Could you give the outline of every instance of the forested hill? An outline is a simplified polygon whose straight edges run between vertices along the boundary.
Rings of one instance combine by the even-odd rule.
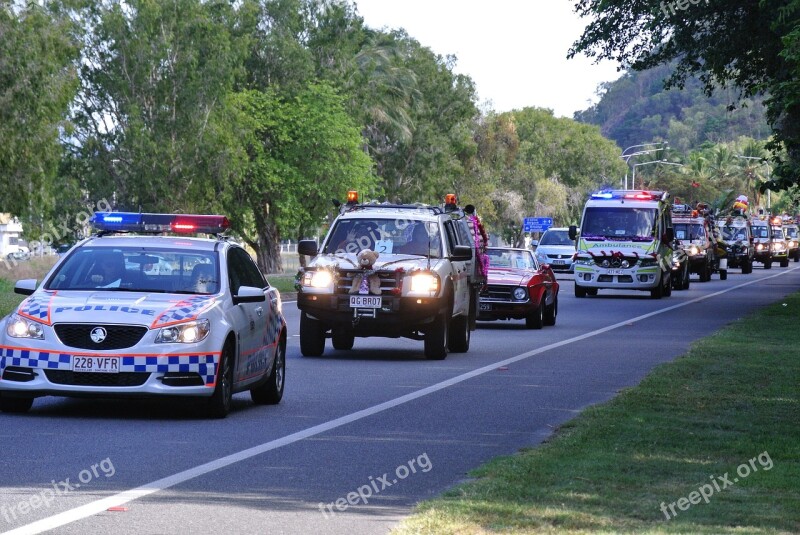
[[[762,99],[748,100],[733,111],[728,111],[728,105],[736,101],[736,90],[719,90],[710,98],[703,93],[701,83],[696,79],[689,79],[684,89],[664,90],[663,81],[672,71],[673,66],[661,66],[647,71],[637,72],[630,71],[616,81],[605,84],[600,88],[602,96],[598,103],[587,110],[576,112],[574,118],[579,121],[600,126],[603,135],[614,140],[622,148],[655,140],[668,140],[672,148],[685,153],[707,141],[717,143],[735,140],[741,135],[760,140],[767,139],[771,131],[766,122]]]

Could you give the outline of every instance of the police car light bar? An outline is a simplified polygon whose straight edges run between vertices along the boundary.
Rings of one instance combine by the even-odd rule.
[[[201,233],[212,234],[219,234],[225,231],[230,227],[230,223],[225,216],[217,215],[170,214],[133,213],[125,212],[96,212],[90,221],[99,232],[125,232],[158,233],[169,232],[187,234]]]

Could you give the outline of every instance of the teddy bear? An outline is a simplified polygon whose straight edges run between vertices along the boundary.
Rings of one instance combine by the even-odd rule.
[[[381,295],[380,282],[380,276],[371,269],[380,254],[367,248],[358,253],[357,258],[357,262],[362,271],[354,276],[352,284],[349,293],[352,294],[366,294]]]

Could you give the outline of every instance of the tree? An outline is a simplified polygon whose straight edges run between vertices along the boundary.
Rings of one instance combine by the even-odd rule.
[[[74,62],[78,56],[79,44],[75,25],[57,2],[35,3],[16,3],[4,2],[0,9],[0,193],[0,210],[22,215],[32,212],[38,215],[48,208],[40,205],[49,201],[45,187],[55,175],[61,151],[59,141],[60,132],[69,132],[67,118],[70,104],[77,88],[77,75]]]
[[[709,0],[701,2],[663,2],[652,0],[631,3],[623,0],[577,0],[576,13],[593,19],[569,52],[570,57],[583,53],[591,57],[613,59],[636,70],[642,70],[675,61],[676,67],[666,82],[667,87],[682,87],[691,75],[698,75],[707,94],[712,94],[716,88],[731,85],[739,89],[741,98],[769,94],[766,104],[768,121],[776,133],[770,145],[777,167],[772,183],[761,187],[784,188],[800,180],[800,79],[800,0]]]
[[[275,89],[245,91],[230,96],[230,109],[242,149],[239,154],[244,160],[239,172],[228,181],[223,190],[221,202],[231,216],[233,225],[255,251],[259,266],[266,273],[281,272],[280,243],[282,236],[300,227],[315,225],[330,213],[330,198],[343,198],[348,189],[356,189],[365,194],[374,193],[377,180],[370,174],[371,162],[362,150],[359,129],[345,111],[343,99],[329,84],[313,84],[290,99],[285,98]]]

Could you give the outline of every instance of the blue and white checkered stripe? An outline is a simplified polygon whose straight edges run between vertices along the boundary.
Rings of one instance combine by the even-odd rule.
[[[184,321],[192,320],[209,307],[215,302],[215,296],[194,296],[176,303],[173,307],[166,310],[159,316],[156,319],[151,326],[151,328],[156,328]]]
[[[19,314],[41,322],[50,325],[50,302],[56,293],[45,293],[30,296],[26,300],[22,302],[18,310]]]
[[[193,355],[121,356],[120,372],[196,372],[203,378],[206,385],[210,386],[215,383],[217,366],[219,359],[219,353]],[[71,370],[73,354],[3,347],[0,350],[0,375],[7,366],[17,366],[41,369],[50,369]],[[86,356],[96,356],[94,353]]]

